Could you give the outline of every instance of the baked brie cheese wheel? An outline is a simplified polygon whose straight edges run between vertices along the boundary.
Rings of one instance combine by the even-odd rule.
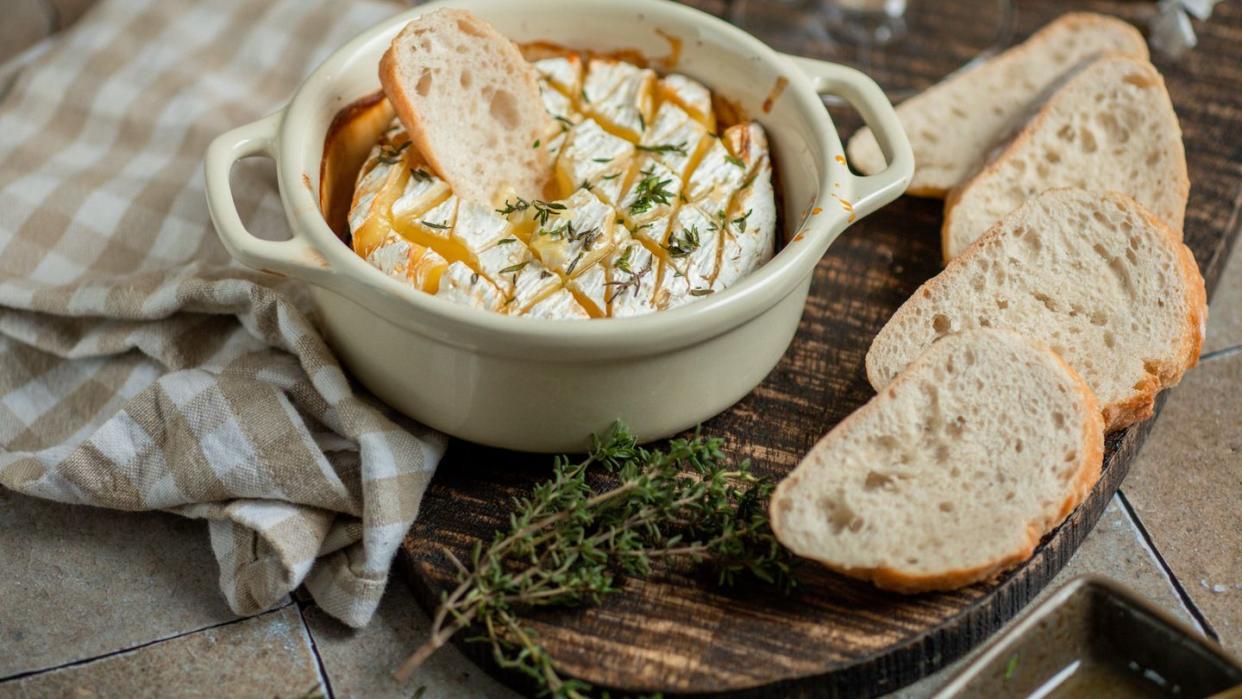
[[[690,78],[674,74],[664,76],[622,60],[563,52],[534,61],[547,111],[555,117],[556,128],[531,146],[549,149],[555,157],[546,200],[528,200],[502,194],[490,205],[461,200],[429,168],[396,120],[372,149],[357,178],[348,220],[354,251],[380,270],[435,296],[500,313],[559,319],[635,316],[684,305],[730,286],[771,258],[776,248],[776,210],[769,153],[764,130],[753,121],[729,126],[718,133],[711,91]]]

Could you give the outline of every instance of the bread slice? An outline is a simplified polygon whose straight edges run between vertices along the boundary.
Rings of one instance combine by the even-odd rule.
[[[1197,363],[1207,315],[1204,282],[1193,256],[1177,234],[1127,195],[1116,193],[1097,194],[1078,189],[1059,189],[1040,194],[1003,219],[901,306],[874,340],[866,358],[867,377],[878,391],[891,382],[913,359],[944,334],[980,327],[1006,328],[1050,345],[1087,381],[1101,403],[1107,429],[1117,429],[1151,416],[1157,392],[1178,382],[1186,369]]]
[[[1042,536],[1054,528],[1083,500],[1099,476],[1104,438],[1098,405],[1087,385],[1055,353],[1012,332],[982,329],[946,336],[927,350],[883,391],[821,439],[773,493],[770,522],[779,540],[792,551],[848,575],[870,580],[880,587],[905,592],[951,589],[989,578],[1029,558]]]
[[[481,203],[491,203],[500,192],[511,190],[524,198],[540,198],[551,171],[552,156],[542,142],[557,129],[543,106],[535,71],[512,42],[479,17],[465,10],[443,9],[420,16],[408,24],[396,37],[380,61],[379,73],[383,88],[416,147],[439,176],[449,183],[457,197]]]
[[[911,141],[917,167],[907,193],[919,196],[941,197],[983,166],[988,152],[1019,129],[1047,89],[1076,64],[1104,53],[1121,52],[1146,60],[1147,47],[1140,33],[1126,22],[1108,16],[1089,13],[1069,13],[1046,25],[1024,42],[978,66],[953,75],[898,106],[896,111]],[[852,164],[868,175],[883,170],[886,161],[870,129],[862,129],[849,140],[848,153]]]
[[[1181,235],[1189,184],[1180,128],[1161,75],[1149,63],[1125,56],[1107,56],[1082,68],[1060,88],[1007,148],[981,172],[949,196],[941,235],[945,260],[954,258],[1002,217],[1022,204],[1027,198],[1045,189],[1072,186],[1099,192],[1114,190],[1131,195]]]

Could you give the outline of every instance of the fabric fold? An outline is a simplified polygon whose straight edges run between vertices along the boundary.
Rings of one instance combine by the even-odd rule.
[[[303,584],[326,612],[355,627],[367,623],[380,599],[391,563],[446,445],[445,437],[397,416],[350,382],[315,327],[304,290],[284,280],[239,267],[220,245],[207,214],[200,158],[213,136],[279,108],[318,62],[353,35],[401,9],[397,5],[360,1],[103,0],[26,67],[0,106],[0,411],[0,484],[17,492],[67,503],[131,510],[161,510],[207,520],[222,591],[236,613],[258,614]],[[254,234],[274,238],[288,235],[271,166],[247,161],[233,172],[238,209]]]

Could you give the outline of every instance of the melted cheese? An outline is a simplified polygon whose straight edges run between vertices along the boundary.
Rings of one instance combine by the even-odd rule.
[[[711,92],[683,74],[658,77],[651,71],[614,59],[593,59],[586,67],[575,53],[535,61],[543,101],[555,124],[535,145],[555,156],[553,189],[561,196],[545,201],[528,201],[512,195],[494,205],[460,201],[415,151],[397,122],[380,139],[360,172],[348,220],[355,251],[381,272],[441,298],[494,312],[544,318],[632,317],[684,305],[736,283],[774,254],[776,213],[765,134],[757,124],[738,124],[716,138]]]

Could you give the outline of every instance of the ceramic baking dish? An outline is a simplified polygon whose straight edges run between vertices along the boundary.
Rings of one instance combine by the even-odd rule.
[[[719,413],[753,389],[779,361],[798,327],[815,265],[844,228],[902,194],[914,170],[911,148],[889,102],[873,81],[847,67],[779,54],[736,27],[697,10],[662,0],[527,0],[456,0],[422,5],[375,26],[334,53],[305,81],[284,110],[218,137],[207,150],[205,167],[209,209],[224,246],[245,265],[307,282],[323,333],[353,375],[384,401],[413,418],[456,437],[494,446],[541,452],[582,450],[594,434],[620,418],[644,441],[670,435]],[[781,193],[783,248],[771,261],[733,287],[683,307],[634,318],[573,321],[511,317],[470,308],[431,296],[380,273],[343,244],[327,225],[317,197],[326,132],[340,109],[378,88],[377,63],[392,38],[409,19],[442,6],[468,8],[520,43],[539,40],[597,50],[634,49],[647,56],[675,55],[675,70],[697,79],[736,104],[767,129]],[[228,176],[235,160],[259,154],[275,159],[280,193],[293,235],[286,241],[261,240],[246,232],[232,200]],[[819,95],[834,94],[853,104],[876,134],[890,165],[872,177],[855,176],[846,166],[841,143]]]

